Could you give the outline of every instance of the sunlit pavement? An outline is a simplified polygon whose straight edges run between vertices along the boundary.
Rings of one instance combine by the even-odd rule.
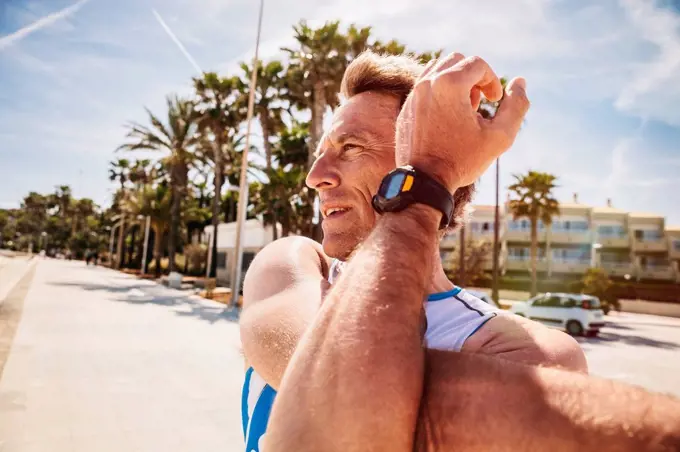
[[[607,325],[596,338],[582,338],[578,339],[586,353],[591,374],[639,385],[655,391],[673,394],[680,397],[680,319],[640,314],[622,313],[615,313],[606,317]]]
[[[16,284],[25,273],[28,268],[32,263],[27,256],[19,256],[11,258],[0,255],[0,305],[8,293]]]
[[[235,451],[243,449],[240,408],[240,391],[243,375],[243,363],[239,350],[238,326],[235,318],[218,303],[194,299],[176,291],[101,268],[86,267],[83,262],[39,261],[33,283],[25,299],[22,316],[0,383],[0,451],[90,451]]]
[[[32,285],[25,298],[22,317],[0,383],[0,452],[13,451],[97,451],[237,451],[243,448],[241,427],[240,392],[243,375],[237,320],[223,305],[188,296],[183,293],[102,268],[87,267],[81,262],[40,260]],[[608,318],[609,325],[598,338],[579,339],[587,354],[592,373],[641,385],[659,391],[680,394],[678,379],[680,372],[680,319],[630,314],[619,314]]]

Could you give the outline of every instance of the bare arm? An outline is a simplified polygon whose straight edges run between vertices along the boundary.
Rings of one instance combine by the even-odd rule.
[[[469,353],[477,353],[496,356],[511,361],[527,364],[557,367],[578,372],[587,373],[588,369],[585,355],[578,342],[570,336],[560,331],[547,327],[536,322],[510,313],[503,313],[487,322],[481,330],[467,339],[461,351]]]
[[[240,321],[240,332],[245,356],[247,360],[272,388],[278,388],[287,365],[301,337],[316,316],[324,294],[330,286],[323,275],[327,272],[327,262],[319,243],[303,237],[288,237],[271,243],[258,253],[247,273],[244,286],[244,305]]]
[[[491,357],[431,350],[427,352],[426,378],[415,449],[419,451],[512,451],[520,450],[587,451],[680,451],[680,401],[664,395],[650,393],[642,389],[611,381],[553,369],[528,366]]]
[[[336,451],[411,450],[422,390],[424,356],[420,336],[420,322],[423,302],[437,244],[437,230],[440,214],[426,206],[411,206],[405,212],[385,215],[345,269],[342,276],[329,293],[312,327],[303,337],[284,376],[270,420],[269,429],[265,439],[267,451]],[[387,443],[393,448],[382,448]]]

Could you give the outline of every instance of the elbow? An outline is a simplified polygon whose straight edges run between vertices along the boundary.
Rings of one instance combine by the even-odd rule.
[[[588,366],[585,354],[577,341],[572,337],[560,332],[563,337],[561,342],[563,343],[557,348],[558,353],[556,357],[554,365],[568,370],[588,374]]]

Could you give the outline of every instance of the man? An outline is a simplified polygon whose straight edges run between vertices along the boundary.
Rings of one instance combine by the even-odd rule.
[[[244,386],[242,411],[247,450],[283,451],[300,450],[449,450],[455,446],[473,450],[508,447],[535,450],[574,444],[602,446],[611,435],[622,434],[635,446],[670,440],[664,429],[651,429],[656,436],[644,435],[646,418],[631,410],[623,424],[606,411],[604,434],[581,437],[592,432],[592,415],[603,415],[585,404],[580,412],[581,395],[602,389],[601,381],[584,382],[581,374],[526,366],[533,363],[586,372],[584,356],[572,338],[516,317],[500,314],[447,280],[437,254],[441,230],[462,214],[475,180],[513,141],[528,106],[523,79],[512,80],[497,118],[483,121],[476,113],[481,93],[493,101],[501,98],[501,83],[482,59],[453,54],[423,70],[402,59],[364,54],[349,67],[342,84],[347,102],[337,111],[331,128],[319,147],[317,159],[308,177],[308,184],[319,191],[324,221],[323,249],[299,237],[275,242],[258,254],[246,278],[241,326],[243,346],[249,365]],[[645,395],[640,408],[647,414],[670,403]],[[268,429],[268,419],[277,388],[281,388]],[[418,170],[403,169],[384,176],[395,168],[410,164]],[[426,361],[422,339],[423,323],[428,350]],[[346,262],[331,261],[329,255]],[[625,402],[632,402],[629,390]]]
[[[441,197],[444,202],[453,192],[453,212],[447,212],[447,227],[456,227],[462,220],[474,188],[473,183],[499,152],[495,147],[485,150],[485,168],[475,168],[475,173],[463,174],[457,166],[447,165],[445,159],[430,155],[427,160],[415,161],[405,154],[411,151],[404,147],[395,149],[395,129],[399,113],[423,68],[407,57],[385,57],[365,52],[349,66],[343,80],[342,91],[347,100],[336,112],[332,126],[319,145],[317,158],[307,178],[307,185],[319,191],[324,231],[323,246],[304,238],[287,238],[270,244],[256,256],[246,277],[241,328],[243,347],[248,364],[242,404],[243,425],[248,451],[258,449],[281,378],[300,339],[317,317],[320,306],[328,301],[330,294],[338,295],[338,275],[356,270],[353,255],[381,222],[371,200],[386,174],[398,165],[411,163],[434,181],[430,190],[437,190],[437,181],[448,181]],[[418,299],[416,320],[420,329],[426,324],[425,345],[432,349],[488,354],[519,362],[561,367],[580,372],[587,372],[584,355],[577,343],[567,335],[521,318],[500,312],[448,281],[439,259],[438,242],[445,230],[436,231],[436,243],[425,245],[427,227],[416,218],[401,224],[406,230],[399,237],[403,250],[389,266],[401,268],[407,274],[393,273],[374,265],[364,266],[355,278],[370,292],[378,289],[376,281],[384,277],[392,290],[384,295],[383,302],[398,303],[402,297]],[[511,143],[529,104],[521,90],[508,93],[498,119],[507,123],[508,129],[495,132],[506,149]],[[488,81],[470,90],[467,108],[477,110],[482,92],[490,100],[498,100],[502,93],[501,83],[490,75]],[[456,128],[460,119],[453,108],[445,126]],[[456,143],[438,144],[442,153]],[[416,132],[408,141],[425,139]],[[392,244],[384,242],[373,246],[390,248]],[[413,350],[413,357],[417,365],[419,352]],[[516,80],[511,86],[520,86],[524,81]],[[470,153],[479,153],[482,149],[470,148]],[[435,132],[447,136],[448,132],[443,129]],[[407,325],[398,326],[391,331],[396,332]],[[356,379],[353,384],[362,385],[362,380]],[[356,343],[359,349],[369,344]],[[373,365],[379,371],[380,361]]]

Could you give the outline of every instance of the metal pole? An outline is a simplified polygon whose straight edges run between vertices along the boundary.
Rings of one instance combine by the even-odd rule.
[[[211,269],[212,263],[213,248],[212,244],[214,239],[214,226],[209,237],[208,244],[207,258],[206,273],[206,278],[210,278]],[[215,273],[215,278],[217,278],[217,273]]]
[[[499,301],[499,260],[500,250],[499,231],[500,227],[499,198],[499,158],[496,159],[496,181],[495,204],[494,231],[493,262],[492,298],[498,305]]]
[[[232,292],[231,307],[236,306],[239,298],[243,247],[243,242],[242,237],[248,203],[248,185],[247,180],[248,160],[247,160],[250,143],[250,136],[254,105],[254,100],[258,69],[259,69],[258,55],[262,21],[264,0],[260,0],[260,5],[257,32],[254,59],[253,57],[252,75],[250,83],[247,117],[247,126],[245,148],[243,152],[240,179],[240,183],[237,224],[235,249],[236,253],[236,261],[231,284],[232,288]]]
[[[141,270],[142,275],[146,274],[147,268],[148,243],[150,232],[150,216],[146,217],[145,231],[143,251],[142,267]]]

